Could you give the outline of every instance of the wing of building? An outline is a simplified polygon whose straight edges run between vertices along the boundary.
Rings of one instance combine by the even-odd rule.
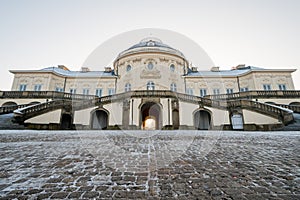
[[[37,70],[10,70],[14,75],[12,91],[31,92],[56,91],[52,94],[63,93],[90,95],[101,97],[126,93],[132,96],[102,104],[96,104],[84,109],[73,110],[57,109],[33,117],[26,120],[26,124],[64,124],[64,117],[68,116],[68,124],[69,129],[73,123],[78,128],[103,129],[115,127],[142,129],[158,129],[169,128],[176,129],[180,128],[191,129],[211,129],[229,126],[232,127],[232,119],[238,118],[235,123],[240,123],[241,129],[245,129],[246,125],[275,124],[281,123],[276,117],[248,109],[243,105],[233,108],[211,105],[217,102],[216,98],[222,95],[245,94],[255,91],[257,95],[249,96],[248,100],[252,100],[262,103],[269,102],[281,104],[292,104],[295,100],[286,98],[280,99],[273,95],[259,96],[257,91],[294,91],[294,86],[291,74],[296,69],[264,69],[259,67],[240,65],[230,70],[222,70],[218,67],[212,66],[210,71],[190,66],[188,61],[182,52],[165,44],[157,38],[145,38],[137,44],[121,52],[115,60],[112,67],[108,67],[103,71],[92,71],[85,66],[79,71],[72,71],[62,65],[55,67],[49,67]],[[10,101],[19,104],[25,104],[33,101],[43,103],[53,100],[55,98],[44,98],[38,99],[2,99],[2,104],[7,105]],[[187,100],[192,96],[199,97],[198,103]],[[216,99],[208,104],[205,99]],[[153,96],[149,95],[148,91],[153,91]],[[135,94],[131,91],[141,91]]]

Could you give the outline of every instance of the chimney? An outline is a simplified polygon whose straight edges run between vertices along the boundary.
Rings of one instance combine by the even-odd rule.
[[[81,70],[81,72],[90,72],[90,69],[87,67],[82,67]]]
[[[112,72],[112,68],[110,67],[105,67],[105,72]]]
[[[211,68],[211,71],[214,72],[220,72],[220,71],[219,67],[215,66]]]
[[[240,65],[236,66],[236,69],[242,69],[246,67],[246,65],[244,64],[238,64]]]
[[[191,71],[192,69],[192,72],[197,72],[198,71],[197,67],[192,67]]]
[[[67,66],[62,65],[58,65],[58,68],[68,71],[70,70],[66,67]]]

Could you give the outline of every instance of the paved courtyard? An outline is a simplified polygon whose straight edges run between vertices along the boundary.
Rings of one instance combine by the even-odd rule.
[[[300,132],[242,132],[194,131],[94,131],[26,131],[2,130],[0,134],[0,199],[123,199],[283,199],[300,199]]]

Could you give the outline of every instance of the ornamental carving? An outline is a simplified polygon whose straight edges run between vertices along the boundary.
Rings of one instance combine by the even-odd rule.
[[[142,70],[141,75],[140,73],[140,78],[143,79],[157,79],[161,78],[161,75],[159,70],[155,69],[149,70],[144,70],[146,69]]]
[[[164,58],[159,58],[159,61],[162,62],[169,62],[169,59],[162,57]]]

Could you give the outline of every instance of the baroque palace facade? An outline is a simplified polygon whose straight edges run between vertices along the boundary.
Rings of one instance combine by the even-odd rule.
[[[29,125],[43,125],[49,128],[55,125],[61,128],[100,129],[120,128],[132,129],[215,129],[227,127],[227,129],[254,129],[253,126],[276,125],[287,123],[286,116],[275,114],[280,111],[288,113],[287,108],[283,109],[277,105],[295,105],[299,103],[293,98],[289,98],[281,92],[294,91],[294,86],[291,74],[295,69],[266,69],[250,66],[240,65],[230,70],[221,70],[217,67],[213,67],[209,70],[203,71],[191,66],[182,52],[165,44],[157,38],[146,38],[118,55],[113,64],[112,68],[107,67],[104,71],[92,71],[84,67],[79,71],[70,71],[66,66],[50,67],[38,70],[10,70],[14,75],[11,93],[7,93],[6,97],[1,99],[2,107],[21,105],[14,112],[16,118],[21,118],[23,123]],[[36,114],[28,114],[33,112],[34,106]],[[63,100],[63,105],[57,104]]]

